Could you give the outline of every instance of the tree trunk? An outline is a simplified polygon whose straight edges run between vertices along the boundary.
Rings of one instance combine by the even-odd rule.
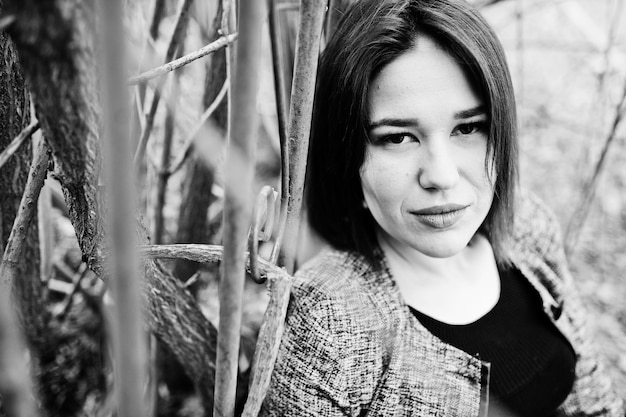
[[[9,30],[16,44],[31,90],[42,130],[53,151],[55,163],[55,174],[61,183],[69,210],[70,219],[74,226],[83,255],[91,269],[103,278],[103,259],[106,254],[104,235],[107,221],[99,191],[100,153],[99,132],[101,125],[94,54],[95,1],[57,1],[13,0],[5,2],[17,19]],[[183,290],[178,282],[153,261],[143,263],[145,278],[142,282],[142,290],[147,310],[146,315],[149,327],[177,358],[197,385],[212,391],[214,376],[216,330],[205,318],[189,293]],[[147,241],[145,234],[139,226],[140,243]]]

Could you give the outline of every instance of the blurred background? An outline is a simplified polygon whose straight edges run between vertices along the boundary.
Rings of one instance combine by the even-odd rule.
[[[520,124],[521,184],[539,195],[556,213],[562,228],[570,264],[576,283],[587,303],[599,345],[609,362],[608,370],[612,375],[622,398],[626,398],[626,183],[626,127],[623,123],[614,128],[626,111],[623,105],[626,82],[626,6],[622,0],[581,1],[576,0],[507,0],[483,7],[482,11],[499,36],[506,50],[516,91]]]

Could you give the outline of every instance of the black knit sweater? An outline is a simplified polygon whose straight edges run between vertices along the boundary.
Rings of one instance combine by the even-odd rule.
[[[451,325],[436,320],[412,308],[413,313],[427,329],[444,341],[491,364],[490,393],[490,415],[503,415],[506,408],[515,416],[550,416],[565,399],[571,390],[575,377],[574,373],[576,358],[571,346],[544,314],[539,296],[517,269],[501,271],[501,293],[497,304],[485,315],[473,323],[462,325]]]

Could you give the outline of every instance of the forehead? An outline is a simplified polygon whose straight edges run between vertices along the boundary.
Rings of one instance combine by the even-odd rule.
[[[372,79],[368,93],[368,107],[370,119],[389,117],[409,112],[412,117],[436,113],[456,112],[483,104],[477,89],[459,63],[430,37],[425,35],[418,35],[413,47],[399,55],[389,63]]]

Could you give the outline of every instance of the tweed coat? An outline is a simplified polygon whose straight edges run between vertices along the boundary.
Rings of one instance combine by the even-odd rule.
[[[487,415],[490,364],[443,342],[423,327],[406,306],[381,254],[382,267],[376,267],[356,253],[327,249],[310,261],[296,274],[284,334],[269,390],[260,415],[269,416],[424,416],[468,417]],[[622,404],[612,391],[610,382],[598,358],[586,324],[587,317],[567,267],[557,222],[541,202],[533,196],[524,195],[518,203],[511,257],[513,262],[541,296],[545,312],[571,344],[577,356],[576,379],[572,391],[558,411],[557,416],[623,416]]]

